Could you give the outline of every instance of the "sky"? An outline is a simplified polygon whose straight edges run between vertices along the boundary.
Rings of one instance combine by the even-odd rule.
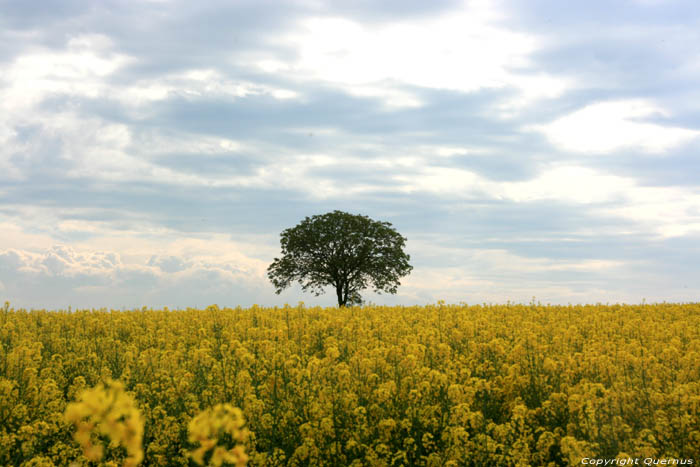
[[[340,210],[391,223],[406,238],[413,271],[403,279],[396,295],[365,293],[364,300],[374,304],[405,305],[436,303],[607,303],[698,302],[700,285],[700,3],[690,0],[562,1],[323,1],[47,0],[40,3],[0,0],[0,299],[16,307],[49,309],[232,306],[335,305],[333,290],[318,298],[295,287],[276,295],[265,270],[280,253],[279,234],[309,216]]]

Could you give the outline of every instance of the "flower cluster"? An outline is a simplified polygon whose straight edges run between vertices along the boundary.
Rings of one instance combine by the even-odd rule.
[[[344,308],[276,307],[139,310],[30,311],[9,309],[0,314],[0,465],[67,465],[101,457],[117,465],[142,461],[142,465],[243,465],[269,466],[326,465],[423,465],[430,466],[531,465],[554,466],[580,463],[583,458],[693,458],[700,450],[700,304],[591,305],[545,306],[539,304],[451,305],[442,303],[412,307],[365,306]]]
[[[102,459],[104,451],[103,446],[99,444],[94,444],[93,438],[100,435],[105,436],[110,440],[110,447],[122,446],[126,450],[127,456],[124,462],[124,467],[134,467],[142,461],[143,457],[142,445],[143,425],[140,414],[133,399],[125,392],[122,384],[118,382],[110,382],[106,387],[102,385],[83,391],[79,397],[78,401],[68,405],[65,412],[66,421],[75,425],[77,429],[73,437],[80,445],[86,458],[92,461],[98,461]]]
[[[198,443],[200,447],[192,451],[190,455],[198,465],[205,465],[205,456],[211,449],[211,454],[207,465],[220,466],[224,463],[232,464],[241,467],[245,466],[248,460],[242,444],[237,444],[231,449],[216,445],[219,441],[227,437],[237,443],[246,442],[249,433],[243,428],[244,420],[241,410],[228,404],[217,404],[216,406],[201,413],[191,420],[189,424],[189,440],[193,443]]]

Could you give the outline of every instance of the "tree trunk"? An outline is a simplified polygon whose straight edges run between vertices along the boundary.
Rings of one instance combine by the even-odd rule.
[[[336,290],[338,302],[338,306],[340,307],[344,307],[345,303],[343,300],[343,290],[342,283],[337,285],[336,286]]]

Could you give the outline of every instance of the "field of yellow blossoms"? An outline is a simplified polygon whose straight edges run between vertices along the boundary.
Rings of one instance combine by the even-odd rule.
[[[700,450],[700,304],[549,306],[536,304],[454,305],[439,304],[413,307],[366,306],[341,309],[297,307],[218,309],[106,311],[30,311],[0,308],[0,466],[137,465],[386,466],[401,465],[442,466],[581,465],[582,460],[626,458],[692,459]]]

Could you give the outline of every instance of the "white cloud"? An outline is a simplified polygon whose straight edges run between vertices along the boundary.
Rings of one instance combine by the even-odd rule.
[[[468,146],[427,145],[417,148],[421,153],[428,157],[432,157],[436,156],[441,157],[462,156],[469,155],[480,155],[492,153],[492,149]]]
[[[605,202],[628,194],[634,186],[634,181],[629,178],[607,174],[598,170],[576,166],[562,166],[545,170],[540,175],[533,179],[519,182],[508,182],[500,184],[502,197],[518,202],[523,201],[550,200],[571,203],[587,204]],[[494,189],[495,193],[500,190]]]
[[[339,86],[353,95],[378,97],[391,107],[415,107],[423,104],[420,99],[399,86],[408,85],[470,92],[485,88],[513,88],[519,92],[517,97],[501,104],[504,111],[512,111],[534,100],[559,96],[570,84],[567,80],[541,72],[533,73],[515,72],[515,68],[531,65],[529,56],[541,46],[540,41],[533,35],[518,32],[494,25],[503,15],[496,4],[472,2],[469,7],[435,18],[383,24],[360,24],[345,18],[329,17],[310,18],[302,22],[297,33],[280,38],[286,45],[293,44],[299,52],[300,59],[296,62],[287,62],[277,59],[263,59],[252,62],[260,69],[272,73],[284,73],[303,78],[319,79]]]
[[[76,36],[68,42],[65,50],[59,52],[40,50],[21,56],[8,66],[7,73],[0,77],[6,84],[0,88],[0,169],[8,179],[25,180],[35,165],[29,162],[35,157],[41,157],[42,142],[52,140],[56,145],[52,157],[71,164],[65,175],[71,177],[90,177],[96,180],[167,180],[188,185],[206,185],[210,180],[152,164],[141,155],[188,151],[193,153],[222,154],[240,150],[241,144],[228,138],[215,138],[209,136],[153,133],[146,145],[142,144],[149,136],[138,135],[140,141],[134,141],[134,127],[96,117],[85,117],[81,109],[67,106],[59,111],[40,107],[40,103],[49,96],[56,95],[116,99],[127,105],[127,110],[141,117],[150,112],[145,104],[175,95],[191,98],[206,96],[227,96],[268,95],[278,100],[298,97],[296,92],[287,89],[229,79],[214,69],[194,69],[124,86],[108,83],[104,78],[133,59],[113,51],[115,45],[105,35]],[[38,128],[40,136],[27,140],[18,139],[16,127]],[[19,153],[26,162],[24,171],[10,160]]]
[[[578,166],[556,166],[545,169],[535,178],[523,181],[501,182],[488,179],[471,170],[443,167],[424,167],[417,165],[414,173],[394,176],[394,180],[401,182],[400,190],[407,193],[426,192],[457,199],[496,199],[517,202],[551,201],[575,205],[590,205],[589,211],[611,218],[622,218],[637,223],[639,230],[654,233],[663,237],[678,236],[700,231],[700,193],[691,188],[642,186],[631,177],[609,174],[599,170]]]
[[[102,275],[122,266],[121,260],[117,254],[95,251],[79,253],[69,246],[55,245],[47,249],[36,252],[25,250],[12,249],[0,251],[0,263],[4,269],[15,270],[21,273],[39,274],[48,276],[81,277],[88,275]]]
[[[180,131],[165,131],[161,129],[147,129],[139,132],[133,139],[130,151],[149,156],[173,154],[197,154],[213,156],[230,154],[239,152],[246,148],[244,144],[239,141],[228,138],[188,133]]]
[[[643,99],[601,102],[589,105],[549,124],[529,127],[545,134],[552,143],[566,150],[587,153],[606,153],[625,148],[637,149],[652,153],[661,153],[699,136],[700,131],[661,125],[643,121],[644,118],[655,116],[669,116],[668,112]]]
[[[498,278],[513,277],[520,277],[524,274],[559,271],[595,272],[623,267],[627,264],[618,260],[612,260],[604,258],[591,258],[574,260],[545,257],[530,257],[522,256],[503,248],[487,248],[483,247],[459,248],[444,245],[455,241],[447,236],[438,234],[424,235],[411,237],[410,247],[416,257],[428,262],[445,262],[449,257],[449,262],[453,264],[457,263],[462,266],[439,268],[443,272],[450,271],[454,272],[461,271],[462,277],[465,281],[463,285],[494,285],[498,282]],[[434,284],[442,281],[428,281]],[[540,237],[537,241],[547,241]]]
[[[123,87],[116,87],[113,91],[113,96],[128,106],[133,107],[132,111],[142,116],[143,112],[148,112],[148,108],[153,102],[175,97],[190,99],[196,99],[204,97],[215,97],[242,98],[253,95],[267,95],[279,100],[291,99],[300,97],[299,93],[293,90],[237,79],[233,79],[213,68],[193,69],[138,81]]]
[[[104,94],[106,87],[102,79],[131,61],[130,57],[113,51],[114,45],[108,37],[101,35],[82,35],[69,39],[65,51],[55,51],[38,49],[20,56],[10,64],[3,75],[7,84],[3,89],[0,109],[13,112],[31,107],[48,95],[56,93],[92,97]]]
[[[48,113],[38,110],[33,115],[41,120],[41,137],[22,142],[14,141],[7,146],[0,147],[0,166],[7,165],[7,176],[20,180],[27,180],[40,165],[45,163],[41,141],[50,141],[53,145],[51,157],[56,161],[61,161],[62,176],[70,178],[89,178],[95,181],[113,182],[124,181],[167,181],[189,186],[198,185],[207,185],[211,182],[210,178],[177,170],[152,163],[148,156],[188,152],[196,154],[224,155],[241,150],[241,145],[237,142],[226,138],[181,134],[171,137],[161,132],[145,132],[134,136],[134,127],[119,123],[112,123],[99,117],[86,117],[72,111]],[[10,162],[12,154],[20,154],[25,163],[20,167]],[[52,166],[45,166],[43,170],[50,170]],[[35,159],[39,162],[29,163]]]
[[[161,246],[162,253],[154,255],[144,262],[143,255],[123,254],[113,251],[97,251],[87,248],[75,248],[63,245],[57,245],[33,251],[17,249],[0,250],[0,280],[4,285],[7,298],[19,304],[52,308],[66,307],[71,304],[75,306],[106,306],[111,307],[151,305],[187,306],[196,304],[200,306],[217,301],[233,305],[257,302],[266,286],[259,262],[240,253],[218,254],[210,248],[207,255],[180,255],[170,242],[172,255]],[[237,303],[232,301],[236,292],[239,299]]]
[[[491,183],[474,172],[466,169],[445,167],[429,167],[419,167],[415,173],[402,174],[394,176],[393,179],[403,184],[400,189],[405,192],[410,193],[417,191],[429,192],[446,195],[453,194],[462,198],[466,198],[483,197],[495,184]]]
[[[307,21],[304,25],[308,32],[300,39],[301,67],[316,72],[318,76],[329,81],[350,84],[363,84],[392,79],[421,86],[471,91],[484,87],[503,86],[508,80],[505,64],[523,63],[526,55],[535,48],[531,37],[489,27],[482,23],[483,18],[475,18],[467,14],[452,14],[437,21],[405,24],[396,23],[374,29],[368,26],[364,27],[347,19],[329,18],[317,18]]]
[[[24,126],[42,126],[42,137],[61,137],[76,121],[73,111],[68,110],[60,114],[40,108],[39,104],[48,97],[55,95],[66,95],[95,98],[106,94],[108,87],[105,83],[105,78],[131,61],[130,57],[114,51],[114,45],[108,37],[101,35],[82,35],[71,38],[63,51],[35,48],[11,62],[3,65],[4,69],[0,77],[0,166],[10,178],[21,179],[22,175],[9,160],[10,155],[19,153],[26,157],[34,146],[40,145],[43,138],[35,138],[31,141],[18,141],[16,128]],[[122,125],[103,125],[97,137],[105,145],[109,146],[124,139],[126,128]],[[79,138],[83,129],[78,129],[76,142],[82,143]]]
[[[34,250],[49,247],[54,241],[50,235],[27,231],[28,229],[22,228],[17,222],[0,221],[0,231],[2,231],[2,247],[6,249],[13,250],[25,249]],[[33,215],[32,218],[44,218],[44,216],[35,217]]]
[[[592,169],[575,166],[553,167],[545,170],[536,178],[524,181],[508,182],[495,181],[484,177],[473,171],[459,168],[426,166],[417,169],[417,173],[395,176],[395,180],[402,182],[402,190],[407,192],[422,191],[469,199],[478,198],[505,199],[517,202],[548,200],[588,204],[607,201],[622,195],[635,184],[631,179],[603,173]]]
[[[477,265],[479,269],[487,270],[492,274],[519,275],[537,272],[558,271],[572,271],[593,272],[621,267],[625,264],[621,261],[602,259],[584,259],[576,261],[541,257],[532,258],[519,256],[504,249],[476,249],[466,259],[467,264]]]
[[[686,235],[700,232],[700,192],[689,188],[673,187],[655,187],[635,186],[627,195],[627,201],[614,207],[607,208],[604,212],[611,216],[619,217],[639,222],[648,230],[666,238]]]
[[[423,101],[412,93],[396,88],[394,82],[388,81],[381,81],[370,84],[355,84],[350,87],[345,88],[346,92],[354,96],[361,97],[379,98],[388,109],[401,108],[417,108],[423,105]]]

